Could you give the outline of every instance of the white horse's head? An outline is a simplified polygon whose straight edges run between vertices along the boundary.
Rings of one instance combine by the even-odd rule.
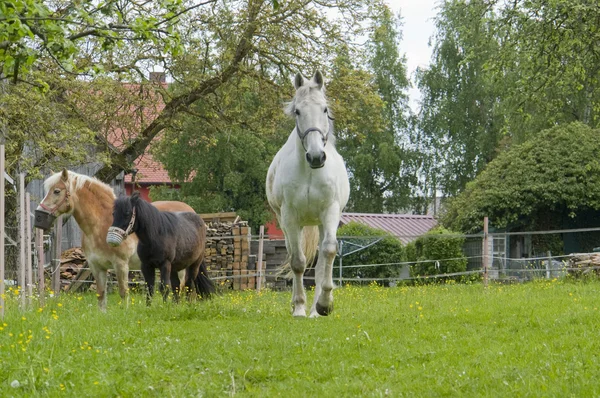
[[[314,169],[320,168],[324,166],[326,159],[325,147],[330,137],[332,137],[331,130],[331,118],[329,112],[323,82],[323,76],[320,71],[316,71],[311,80],[307,80],[299,72],[296,76],[294,81],[296,90],[296,94],[293,100],[289,104],[287,108],[287,113],[296,119],[296,131],[304,149],[306,159],[310,167]]]

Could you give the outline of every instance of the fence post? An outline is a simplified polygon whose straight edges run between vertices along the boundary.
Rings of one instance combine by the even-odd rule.
[[[45,278],[44,261],[43,232],[41,229],[36,228],[36,237],[37,259],[38,281],[38,285],[39,301],[40,307],[44,307],[45,289]]]
[[[55,252],[54,254],[55,258],[53,259],[54,265],[52,268],[52,289],[56,298],[60,292],[60,261],[62,250],[62,215],[56,220],[55,229]]]
[[[20,306],[21,310],[25,310],[26,304],[26,261],[25,254],[26,250],[25,221],[25,177],[24,173],[20,173],[19,176],[18,194],[19,206],[19,237],[20,259],[18,269],[18,283],[20,290]]]
[[[343,278],[342,264],[343,262],[343,240],[340,240],[339,249],[339,284],[340,288],[342,286]]]
[[[262,287],[262,275],[263,257],[264,235],[264,225],[261,225],[259,229],[259,236],[257,266],[257,272],[256,291],[260,291]]]
[[[33,293],[33,287],[34,283],[33,279],[32,260],[32,236],[31,213],[31,207],[30,203],[31,199],[30,194],[27,191],[25,201],[25,212],[26,216],[25,220],[26,236],[26,252],[25,250],[26,258],[26,278],[27,292],[28,302],[31,302],[32,297]]]
[[[5,302],[4,298],[5,292],[5,245],[5,181],[4,175],[5,171],[5,146],[0,144],[0,315],[2,320],[4,320],[5,307]]]
[[[547,251],[547,257],[548,257],[546,265],[546,279],[550,279],[551,277],[551,251]]]
[[[489,266],[488,262],[489,258],[489,247],[488,224],[488,217],[484,217],[483,243],[483,266],[484,276],[483,274],[484,287],[487,288],[488,286],[488,270]]]

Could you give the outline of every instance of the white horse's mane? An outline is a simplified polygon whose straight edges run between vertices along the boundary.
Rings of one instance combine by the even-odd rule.
[[[68,171],[70,187],[70,191],[77,191],[84,187],[87,182],[91,185],[95,185],[105,189],[111,192],[113,196],[115,196],[112,188],[107,184],[93,177],[88,176],[71,171]],[[58,172],[47,178],[44,182],[44,186],[45,192],[47,192],[62,179],[62,172]]]

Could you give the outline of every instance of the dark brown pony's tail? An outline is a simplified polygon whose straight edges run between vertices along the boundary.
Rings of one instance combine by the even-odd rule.
[[[206,275],[208,274],[206,265],[204,261],[203,261],[200,266],[198,274],[194,282],[195,283],[196,291],[201,297],[203,299],[210,299],[216,292],[214,284],[210,278]]]

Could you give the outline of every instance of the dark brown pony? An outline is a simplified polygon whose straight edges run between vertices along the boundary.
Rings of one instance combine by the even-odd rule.
[[[108,232],[106,240],[109,245],[119,246],[129,233],[135,233],[139,240],[137,247],[137,252],[141,262],[141,269],[148,287],[147,303],[150,304],[154,292],[155,268],[159,268],[161,277],[160,290],[165,301],[172,286],[174,290],[174,298],[177,302],[180,283],[178,271],[186,269],[185,284],[189,293],[194,285],[196,293],[204,297],[208,297],[215,292],[214,285],[208,277],[204,257],[206,237],[206,229],[203,220],[194,212],[161,212],[140,197],[139,192],[135,192],[129,197],[120,197],[114,202],[113,223]]]

